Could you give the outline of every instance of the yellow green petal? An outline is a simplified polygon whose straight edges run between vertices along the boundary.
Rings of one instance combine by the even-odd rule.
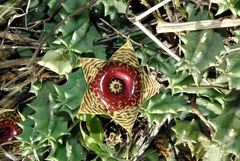
[[[82,103],[79,110],[78,114],[106,114],[106,110],[102,104],[98,101],[91,89],[87,89],[83,98]]]
[[[141,94],[140,99],[140,105],[142,104],[154,95],[159,92],[159,88],[160,89],[162,85],[156,81],[156,79],[152,76],[151,76],[146,73],[145,72],[143,68],[142,68],[141,72],[142,86]]]
[[[112,117],[114,121],[115,121],[125,129],[127,130],[130,135],[131,131],[139,112],[139,107],[136,107],[135,106],[125,109],[113,111],[108,111],[109,115],[110,116]]]
[[[129,39],[124,45],[120,48],[111,56],[110,61],[116,61],[120,62],[125,63],[132,66],[136,68],[140,68],[140,67],[137,57],[136,57],[134,49]]]
[[[92,81],[95,77],[99,71],[106,63],[104,60],[93,58],[82,58],[82,67],[85,78],[87,82],[87,83],[91,83]]]

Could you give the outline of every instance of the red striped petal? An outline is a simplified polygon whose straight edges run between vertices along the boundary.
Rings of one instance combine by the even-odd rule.
[[[140,67],[138,60],[135,54],[133,46],[131,44],[130,40],[129,40],[120,48],[111,56],[110,61],[116,61],[124,63],[132,66],[136,68],[137,69],[141,68]]]
[[[108,111],[109,115],[110,116],[112,117],[114,121],[115,121],[119,124],[125,129],[127,130],[130,135],[133,126],[137,118],[139,111],[139,107],[134,106],[132,107],[127,109],[111,111]]]
[[[157,82],[154,77],[151,76],[145,73],[145,72],[142,68],[141,75],[142,83],[142,87],[140,99],[140,105],[142,104],[154,95],[159,92],[159,88],[160,89],[162,85]]]
[[[91,89],[87,89],[83,98],[81,106],[80,105],[80,109],[78,113],[79,114],[106,114],[106,110],[104,106],[98,101],[94,95],[94,94]]]
[[[93,58],[82,58],[82,67],[85,78],[87,82],[87,83],[91,83],[93,79],[94,79],[96,75],[99,71],[105,64],[106,62],[104,60]]]

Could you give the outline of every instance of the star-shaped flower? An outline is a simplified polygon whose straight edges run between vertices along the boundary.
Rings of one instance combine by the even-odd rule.
[[[159,89],[161,86],[152,76],[148,75],[140,65],[136,56],[133,48],[129,39],[125,44],[112,55],[108,62],[105,62],[104,60],[93,58],[82,58],[82,67],[85,78],[89,86],[88,87],[82,101],[78,115],[79,114],[104,114],[108,115],[130,133],[133,125],[138,115],[140,107],[143,103],[159,91]]]

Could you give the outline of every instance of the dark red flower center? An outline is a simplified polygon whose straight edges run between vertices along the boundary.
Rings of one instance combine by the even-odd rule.
[[[1,115],[0,116],[0,143],[1,143],[12,140],[15,136],[19,135],[22,131],[22,129],[16,124],[20,119],[12,114],[7,112],[8,113],[5,113]]]
[[[114,110],[125,109],[132,106],[136,106],[138,103],[140,96],[141,87],[141,83],[140,80],[141,80],[139,72],[133,67],[121,62],[109,62],[100,70],[91,84],[93,90],[95,95],[100,102],[109,110]]]
[[[12,125],[6,125],[0,128],[0,137],[1,139],[0,140],[6,140],[6,141],[10,140],[14,137],[14,133],[16,133],[16,132]]]

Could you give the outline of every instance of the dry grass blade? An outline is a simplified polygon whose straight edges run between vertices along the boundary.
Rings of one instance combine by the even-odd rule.
[[[190,22],[176,23],[171,23],[159,22],[156,28],[158,34],[159,33],[178,32],[185,31],[191,31],[207,29],[218,28],[233,27],[240,26],[240,19],[224,19],[222,20],[207,20]]]
[[[146,11],[139,15],[134,17],[129,18],[126,11],[126,17],[128,17],[129,21],[130,21],[140,29],[151,39],[160,47],[173,58],[178,61],[182,60],[181,59],[180,57],[173,52],[160,41],[151,31],[144,26],[141,22],[142,19],[150,14],[154,11],[171,1],[172,0],[165,0],[150,8]],[[128,8],[127,9],[128,11]]]

